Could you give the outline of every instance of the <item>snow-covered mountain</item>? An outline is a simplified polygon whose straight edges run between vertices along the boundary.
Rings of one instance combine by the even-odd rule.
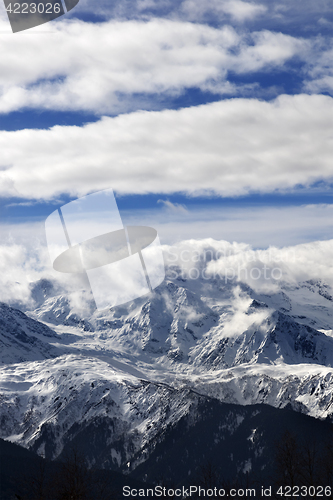
[[[283,283],[278,292],[266,294],[256,292],[247,285],[220,279],[188,280],[182,278],[168,279],[150,295],[114,309],[100,312],[96,311],[90,296],[84,307],[50,281],[42,280],[31,286],[35,308],[22,312],[3,304],[0,308],[0,330],[2,342],[1,401],[0,405],[1,437],[19,443],[51,458],[59,456],[67,445],[88,433],[95,435],[94,453],[89,454],[90,463],[112,468],[133,468],[148,459],[157,444],[157,437],[171,429],[188,414],[195,420],[196,410],[205,398],[214,398],[224,403],[246,405],[264,403],[281,409],[290,404],[293,409],[320,419],[333,417],[333,292],[326,283],[309,281],[292,285]]]
[[[0,303],[0,364],[7,364],[53,358],[62,354],[62,350],[58,348],[54,347],[53,343],[57,342],[58,336],[54,331],[44,324],[30,318],[20,311],[12,308],[3,303]]]

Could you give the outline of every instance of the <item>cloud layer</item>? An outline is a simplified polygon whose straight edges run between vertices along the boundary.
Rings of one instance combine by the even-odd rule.
[[[74,16],[83,13],[90,13],[108,19],[149,19],[153,17],[162,17],[174,19],[220,23],[230,22],[241,23],[252,26],[256,23],[263,23],[267,25],[279,27],[279,31],[290,26],[296,27],[305,34],[315,32],[326,23],[332,22],[332,5],[330,0],[306,0],[290,2],[289,0],[277,0],[273,2],[269,0],[226,0],[222,2],[218,0],[207,0],[203,2],[199,0],[115,0],[111,2],[107,0],[101,0],[97,3],[90,0],[80,0],[80,3],[70,15]]]
[[[262,192],[291,189],[300,184],[306,187],[319,180],[332,181],[333,133],[333,99],[327,96],[293,96],[281,96],[273,102],[264,102],[254,99],[232,99],[211,104],[178,110],[167,110],[160,112],[138,112],[113,118],[105,117],[98,122],[81,127],[56,126],[49,130],[25,130],[13,132],[0,132],[1,168],[0,195],[5,196],[19,196],[25,198],[50,199],[64,192],[75,196],[111,187],[119,193],[160,193],[183,192],[190,194],[217,194],[225,196],[243,195],[253,191]]]
[[[271,292],[279,290],[281,283],[295,284],[307,280],[315,280],[322,281],[333,286],[333,268],[332,264],[333,250],[333,240],[313,242],[296,246],[279,248],[272,246],[262,250],[255,250],[249,245],[234,242],[218,241],[211,239],[206,239],[199,241],[191,240],[183,241],[172,247],[165,247],[167,264],[175,270],[169,273],[171,277],[181,276],[188,279],[201,279],[206,280],[219,277],[226,283],[234,280],[245,283],[259,292]]]
[[[128,111],[136,100],[142,104],[144,97],[136,97],[141,94],[171,95],[180,93],[186,88],[196,87],[206,91],[236,95],[242,87],[228,81],[228,73],[242,74],[282,67],[286,62],[297,56],[302,57],[308,49],[308,42],[286,35],[265,30],[249,34],[237,32],[234,28],[227,26],[217,29],[205,25],[186,22],[156,19],[146,22],[140,21],[110,22],[94,24],[77,21],[64,21],[53,26],[54,32],[47,35],[9,37],[5,36],[0,37],[1,58],[0,63],[0,114],[27,108],[82,111],[104,114]]]
[[[217,276],[226,282],[234,280],[246,283],[258,292],[271,292],[278,291],[281,282],[293,284],[310,279],[320,280],[333,286],[333,269],[332,265],[333,247],[333,240],[314,242],[293,247],[278,248],[273,246],[263,250],[255,250],[249,245],[242,243],[232,243],[225,241],[219,241],[210,238],[202,240],[189,240],[181,242],[173,246],[164,245],[163,249],[168,269],[169,278],[180,276],[191,279],[203,279],[205,283],[210,278]],[[87,285],[79,276],[56,273],[51,267],[46,248],[42,246],[29,250],[24,245],[12,243],[0,246],[0,271],[2,278],[0,285],[0,300],[20,306],[24,305],[28,308],[32,306],[30,291],[31,283],[43,278],[52,279],[58,286],[72,295],[73,300],[80,302],[79,298]]]

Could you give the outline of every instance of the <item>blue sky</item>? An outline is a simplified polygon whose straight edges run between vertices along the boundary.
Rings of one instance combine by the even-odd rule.
[[[100,1],[82,0],[70,14],[27,32],[12,34],[2,4],[0,12],[0,150],[0,213],[4,240],[16,238],[24,225],[42,238],[44,219],[57,207],[79,196],[110,187],[115,191],[124,222],[146,223],[158,228],[162,242],[167,243],[186,238],[211,238],[249,243],[255,247],[282,246],[332,238],[333,176],[333,45],[332,41],[333,7],[329,1],[286,1],[198,0],[170,1],[166,0]]]

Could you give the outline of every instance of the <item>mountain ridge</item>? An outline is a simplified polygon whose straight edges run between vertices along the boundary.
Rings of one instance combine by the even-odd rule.
[[[12,361],[4,363],[0,379],[1,389],[0,413],[2,437],[25,446],[52,459],[59,457],[71,441],[80,439],[89,428],[93,432],[98,427],[107,446],[103,442],[90,459],[91,466],[97,461],[102,466],[119,468],[143,452],[144,462],[155,451],[157,432],[167,432],[189,413],[191,405],[205,397],[226,404],[248,405],[265,404],[279,409],[289,405],[295,411],[321,419],[333,419],[333,338],[325,328],[333,326],[332,297],[328,284],[304,282],[269,295],[259,294],[246,285],[214,278],[210,280],[167,280],[153,294],[112,310],[96,311],[88,294],[87,308],[74,308],[75,300],[45,280],[32,286],[36,308],[22,312],[3,304],[0,309],[4,317],[1,331],[15,340],[15,329],[11,332],[12,325],[21,325],[32,353],[40,341],[49,348],[36,359],[21,359],[15,342],[4,347],[10,351]],[[309,314],[300,322],[296,321],[305,307]]]

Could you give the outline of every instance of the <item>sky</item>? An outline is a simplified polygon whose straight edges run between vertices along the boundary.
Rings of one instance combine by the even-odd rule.
[[[329,0],[251,0],[99,0],[82,0],[69,14],[41,26],[12,34],[3,2],[0,8],[0,221],[2,253],[17,245],[24,251],[45,246],[44,221],[57,208],[81,196],[104,189],[113,188],[124,224],[150,225],[158,230],[162,245],[174,244],[183,240],[215,239],[249,245],[255,249],[279,248],[331,241],[333,237],[333,6]]]

